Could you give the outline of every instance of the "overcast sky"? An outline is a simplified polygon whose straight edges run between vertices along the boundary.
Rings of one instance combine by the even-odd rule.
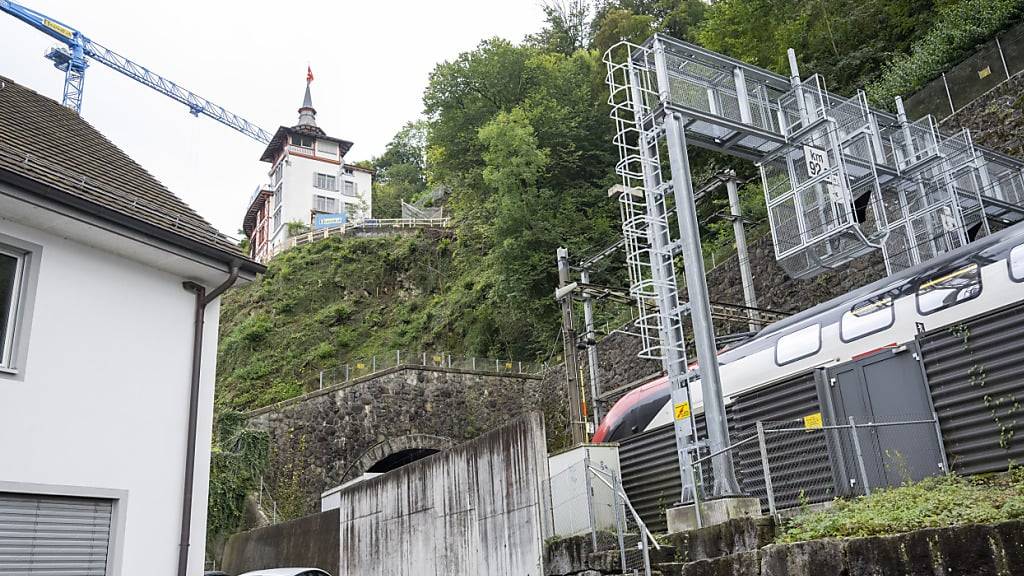
[[[422,111],[421,95],[434,65],[475,47],[481,39],[498,35],[516,41],[542,27],[541,0],[307,0],[300,2],[181,0],[173,2],[98,0],[17,0],[24,5],[76,29],[93,40],[272,132],[280,125],[295,125],[302,98],[307,62],[316,76],[312,88],[318,123],[329,135],[354,141],[348,161],[368,159],[381,153],[393,134]],[[221,230],[235,237],[250,193],[266,179],[267,164],[258,161],[263,145],[207,117],[193,118],[182,105],[96,62],[87,71],[82,116]],[[0,73],[58,101],[62,96],[63,76],[42,55],[55,41],[7,14],[0,14]]]

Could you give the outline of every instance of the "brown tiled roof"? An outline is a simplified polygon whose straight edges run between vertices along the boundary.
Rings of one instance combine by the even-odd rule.
[[[54,101],[0,75],[0,170],[42,186],[78,206],[97,208],[100,213],[124,217],[117,219],[144,232],[149,231],[184,247],[193,248],[226,261],[235,259],[246,268],[259,272],[263,267],[243,256],[234,242],[218,231],[109,140],[77,114]]]

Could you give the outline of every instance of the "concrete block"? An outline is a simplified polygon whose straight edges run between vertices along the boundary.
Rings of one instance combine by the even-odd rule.
[[[751,497],[730,497],[701,502],[700,507],[702,522],[705,527],[723,523],[733,519],[749,517],[756,517],[761,515],[759,499]],[[668,532],[670,534],[692,530],[699,528],[694,504],[689,504],[668,509],[666,513]]]
[[[756,550],[773,542],[776,534],[775,521],[770,517],[732,519],[723,523],[685,532],[676,533],[669,536],[670,541],[678,551],[679,558],[684,561],[694,561],[719,557]]]

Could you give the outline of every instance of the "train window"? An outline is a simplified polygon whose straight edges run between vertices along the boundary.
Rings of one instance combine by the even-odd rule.
[[[840,335],[843,342],[848,342],[885,329],[893,325],[894,321],[894,312],[893,301],[890,296],[876,296],[857,303],[841,317]]]
[[[1017,246],[1011,250],[1008,259],[1009,274],[1012,280],[1016,282],[1024,282],[1024,244]]]
[[[950,307],[979,296],[982,290],[980,268],[976,262],[955,270],[941,275],[920,285],[916,291],[917,306],[919,313],[926,315]]]
[[[821,346],[820,324],[814,324],[787,335],[780,337],[776,344],[775,356],[776,362],[780,366],[812,355],[818,352]]]

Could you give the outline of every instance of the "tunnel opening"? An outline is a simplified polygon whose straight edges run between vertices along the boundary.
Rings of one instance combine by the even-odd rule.
[[[392,453],[378,461],[367,469],[365,473],[379,474],[389,472],[439,452],[441,450],[428,448],[409,448]]]

